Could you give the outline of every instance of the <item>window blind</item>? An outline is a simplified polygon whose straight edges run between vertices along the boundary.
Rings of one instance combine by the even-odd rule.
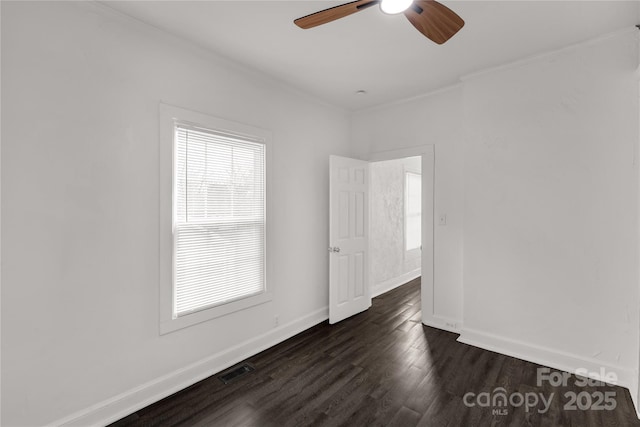
[[[265,290],[265,147],[263,143],[246,138],[178,124],[175,128],[176,159],[174,173],[174,316],[178,317],[197,311],[261,293]]]
[[[407,172],[405,186],[405,250],[410,250],[420,248],[421,244],[421,175],[415,173]]]

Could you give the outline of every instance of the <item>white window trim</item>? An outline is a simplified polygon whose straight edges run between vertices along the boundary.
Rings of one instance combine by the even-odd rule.
[[[161,103],[159,107],[159,142],[159,165],[159,210],[160,236],[159,268],[160,290],[159,331],[161,335],[271,301],[273,291],[269,280],[271,273],[269,250],[269,216],[271,212],[270,206],[271,142],[272,137],[269,131]],[[178,317],[174,317],[173,310],[174,289],[173,282],[174,252],[173,229],[173,219],[175,206],[174,199],[174,129],[175,124],[185,122],[216,130],[246,136],[263,141],[265,145],[266,214],[265,245],[266,258],[265,267],[265,292]]]
[[[403,178],[403,249],[404,259],[407,260],[422,256],[421,255],[421,247],[408,250],[406,248],[407,246],[406,242],[407,230],[407,203],[406,199],[407,191],[406,184],[407,186],[407,175],[408,173],[419,175],[421,178],[422,176],[421,170],[417,168],[411,167],[405,165],[404,167],[402,180]]]

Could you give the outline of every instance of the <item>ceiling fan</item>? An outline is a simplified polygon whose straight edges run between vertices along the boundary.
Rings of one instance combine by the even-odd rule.
[[[378,4],[383,12],[389,14],[403,13],[415,28],[428,38],[438,44],[443,44],[459,31],[464,25],[464,20],[446,6],[434,0],[358,0],[330,8],[297,19],[293,22],[301,28],[308,29],[339,19]]]

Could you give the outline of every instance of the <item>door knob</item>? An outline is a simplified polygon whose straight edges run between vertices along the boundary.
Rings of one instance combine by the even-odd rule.
[[[340,252],[340,248],[338,247],[329,247],[328,250],[330,252],[334,252],[338,253]]]

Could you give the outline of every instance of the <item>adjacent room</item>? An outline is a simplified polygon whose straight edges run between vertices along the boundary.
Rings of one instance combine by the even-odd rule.
[[[640,361],[640,1],[374,1],[0,1],[0,258],[0,423],[4,426],[306,426],[638,425]]]

